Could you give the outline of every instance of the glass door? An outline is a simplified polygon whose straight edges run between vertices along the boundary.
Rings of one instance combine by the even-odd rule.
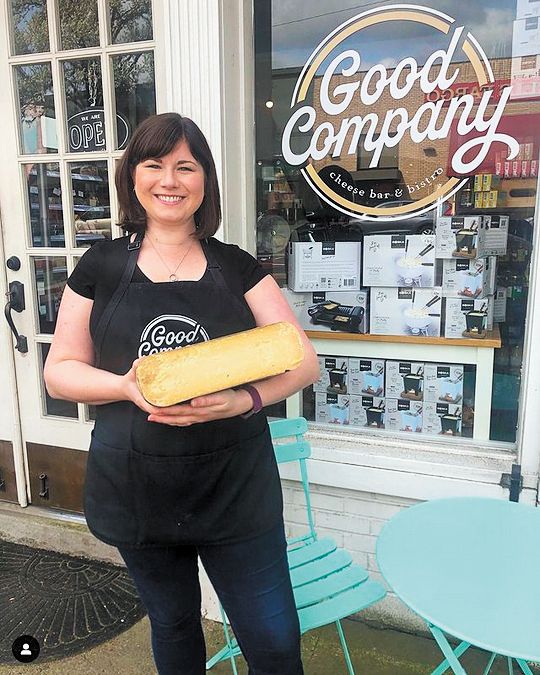
[[[4,16],[0,30],[0,87],[3,110],[0,138],[3,160],[0,170],[0,198],[4,259],[17,258],[20,265],[6,268],[7,286],[16,302],[11,305],[12,329],[21,335],[13,357],[20,412],[24,454],[30,446],[87,450],[93,414],[92,407],[50,398],[44,388],[43,367],[52,338],[65,282],[84,251],[98,241],[122,235],[115,223],[116,205],[113,187],[115,164],[135,127],[144,118],[156,112],[155,48],[152,0],[88,0],[82,3],[67,0],[3,1]],[[3,356],[1,370],[8,369],[10,360]]]

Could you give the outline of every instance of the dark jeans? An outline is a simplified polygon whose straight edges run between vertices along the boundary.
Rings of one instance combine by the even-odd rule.
[[[248,662],[250,675],[303,675],[300,653],[300,633],[287,564],[285,535],[282,523],[279,527],[249,540],[233,544],[135,549],[119,549],[148,612],[151,624],[153,653],[159,675],[204,675],[206,655],[200,615],[201,594],[198,576],[197,556],[199,556],[230,621],[244,656]]]

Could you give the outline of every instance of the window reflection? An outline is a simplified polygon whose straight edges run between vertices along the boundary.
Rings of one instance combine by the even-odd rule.
[[[98,46],[99,44],[99,30],[97,0],[85,0],[84,4],[70,0],[58,0],[58,9],[60,28],[61,49],[67,50]]]
[[[111,238],[111,223],[110,202],[108,184],[108,173],[106,160],[96,162],[79,162],[70,164],[73,201],[75,237],[76,246],[84,246],[91,245],[97,241]]]
[[[36,163],[23,165],[27,182],[27,206],[29,217],[31,245],[35,247],[60,247],[65,245],[64,227],[62,205],[62,193],[60,185],[59,163],[40,164]]]
[[[28,54],[40,52],[44,52],[49,50],[49,40],[47,16],[47,0],[33,0],[30,2],[23,0],[11,0],[9,7],[13,34],[14,50],[15,54]]]
[[[121,149],[126,145],[130,132],[145,118],[156,112],[155,97],[154,62],[152,52],[140,52],[119,55],[112,57],[114,88],[117,120],[116,129],[116,148]]]
[[[52,398],[48,393],[44,385],[43,374],[43,367],[50,349],[50,343],[40,343],[41,357],[41,384],[44,397],[44,404],[45,408],[44,413],[51,416],[65,417],[77,419],[78,415],[77,403]]]
[[[33,257],[36,304],[38,309],[39,327],[39,333],[52,334],[56,324],[57,316],[63,290],[67,280],[67,271],[66,258],[62,256],[52,257]]]
[[[109,0],[110,38],[113,44],[151,40],[153,36],[151,5],[151,0]]]
[[[51,67],[51,63],[43,63],[18,66],[15,69],[20,115],[20,130],[22,154],[37,154],[57,152],[58,148]]]

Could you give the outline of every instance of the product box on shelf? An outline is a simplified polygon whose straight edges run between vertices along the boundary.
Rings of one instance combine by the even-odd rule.
[[[388,398],[385,399],[385,429],[393,431],[404,431],[416,433],[421,433],[423,428],[423,407],[424,405],[422,401],[414,401],[402,399]]]
[[[435,252],[433,235],[413,235],[397,234],[395,235],[373,235],[364,237],[363,278],[363,286],[406,287],[432,287],[434,283]]]
[[[477,257],[494,256],[501,256],[506,254],[507,247],[509,220],[509,216],[499,215],[483,216],[479,227],[478,238],[478,250]]]
[[[368,290],[348,291],[335,291],[329,292],[323,291],[311,293],[297,293],[283,287],[282,292],[298,320],[304,330],[335,331],[350,333],[367,333],[368,316],[367,311],[369,294]]]
[[[424,401],[442,402],[446,403],[457,404],[461,402],[463,398],[463,383],[464,369],[463,365],[432,363],[426,363],[424,370]]]
[[[461,436],[462,424],[462,407],[459,405],[455,405],[447,403],[426,401],[428,402],[424,402],[423,415],[423,433],[451,436]]]
[[[445,306],[444,337],[449,338],[485,338],[488,331],[493,329],[493,296],[486,297],[488,298],[476,299],[446,298]]]
[[[350,413],[349,422],[351,426],[356,426],[367,427],[375,429],[384,429],[384,424],[385,400],[383,397],[363,396],[350,395]]]
[[[386,375],[385,392],[386,398],[402,398],[414,401],[419,401],[423,400],[424,388],[424,363],[407,361],[386,361]]]
[[[478,257],[477,244],[477,240],[480,224],[484,217],[476,215],[474,216],[443,216],[438,218],[436,224],[435,245],[437,258],[451,258],[456,257],[472,259]],[[483,208],[483,206],[478,206],[478,208]],[[484,193],[477,193],[481,195]]]
[[[370,333],[380,335],[391,335],[440,336],[441,324],[441,304],[442,293],[440,287],[426,288],[404,288],[372,287],[370,294]]]
[[[348,362],[349,370],[349,393],[352,395],[365,395],[379,397],[384,397],[385,375],[385,361],[381,359],[367,359],[350,357]]]
[[[506,313],[507,291],[506,287],[497,287],[493,297],[493,323],[501,323],[506,321]]]
[[[496,265],[497,259],[494,255],[488,257],[471,260],[462,258],[444,259],[442,263],[442,294],[447,297],[483,298],[494,293],[496,280]]]
[[[350,396],[338,394],[317,392],[315,395],[315,421],[317,422],[344,425],[349,425],[350,421]]]
[[[289,247],[288,272],[288,285],[291,290],[301,292],[326,291],[360,290],[361,242],[290,242]]]
[[[318,355],[320,374],[320,379],[313,384],[313,390],[316,392],[327,392],[343,394],[348,394],[348,377],[349,361],[348,357]]]

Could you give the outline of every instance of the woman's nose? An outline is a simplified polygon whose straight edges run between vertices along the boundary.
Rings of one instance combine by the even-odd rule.
[[[174,169],[164,168],[161,174],[161,185],[165,187],[176,187],[179,183],[178,177],[178,173]]]

